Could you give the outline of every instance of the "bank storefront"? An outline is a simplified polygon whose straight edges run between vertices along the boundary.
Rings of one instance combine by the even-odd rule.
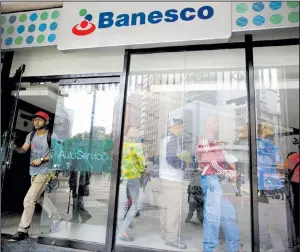
[[[2,95],[7,105],[2,114],[3,159],[2,218],[2,234],[16,233],[24,197],[30,183],[26,159],[11,153],[9,142],[13,140],[21,147],[27,134],[34,129],[29,115],[41,110],[50,114],[49,128],[53,133],[49,166],[55,177],[46,189],[43,209],[38,209],[29,233],[37,236],[40,243],[98,251],[212,251],[217,247],[222,251],[296,251],[299,222],[296,212],[298,203],[288,194],[284,164],[289,155],[299,151],[299,2],[201,2],[93,3],[67,2],[60,8],[1,15],[1,36],[3,53],[2,82]],[[56,230],[48,231],[53,223],[45,206],[49,206],[61,220]],[[212,145],[221,156],[216,159],[206,154]],[[198,193],[191,191],[192,185],[199,189]]]

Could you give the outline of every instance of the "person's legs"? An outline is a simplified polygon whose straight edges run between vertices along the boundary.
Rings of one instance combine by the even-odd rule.
[[[92,217],[91,215],[86,209],[84,205],[84,203],[83,196],[79,195],[77,201],[77,211],[79,212],[79,216],[80,215],[82,220],[81,223],[84,223]]]
[[[180,221],[181,217],[180,214],[183,195],[185,192],[181,182],[175,182],[167,180],[162,180],[163,192],[164,196],[163,203],[163,208],[165,208],[161,210],[160,222],[161,228],[161,235],[167,245],[177,248],[184,249],[187,247],[184,243],[180,242],[179,235],[180,225]]]
[[[178,186],[176,182],[169,182],[169,183],[165,185],[165,190],[168,196],[166,204],[167,204],[167,210],[165,218],[166,226],[165,234],[165,238],[166,242],[173,242],[177,240],[178,238],[179,226],[180,220],[181,198],[181,189],[179,185]],[[174,185],[171,184],[173,183]]]
[[[229,200],[229,199],[222,197],[221,214],[221,225],[225,236],[227,247],[227,252],[234,252],[239,251],[240,247],[240,238],[239,229],[236,216],[236,211],[233,205]]]
[[[79,211],[77,201],[78,203],[78,196],[74,195],[73,196],[73,201],[72,216],[71,222],[78,223],[79,223]]]
[[[121,226],[120,227],[120,234],[129,232],[128,231],[129,225],[130,225],[138,210],[138,203],[139,191],[140,183],[139,179],[132,179],[127,181],[127,186],[132,202],[132,204],[126,215],[126,216]]]
[[[211,252],[215,251],[219,241],[219,234],[221,214],[221,207],[222,193],[223,195],[221,184],[217,176],[205,176],[201,178],[201,184],[204,195],[204,212],[203,235],[203,246],[204,252]]]
[[[125,180],[120,183],[119,191],[118,208],[118,222],[117,224],[119,228],[119,230],[124,220],[127,210],[128,203],[127,192],[127,180]]]
[[[197,213],[197,217],[200,222],[203,223],[204,217],[204,209],[203,194],[199,194],[201,195],[197,195],[194,197],[197,202],[197,206],[196,209]]]
[[[53,203],[49,197],[43,193],[42,194],[38,200],[37,199],[37,203],[41,205],[43,208],[48,214],[49,218],[53,219],[54,220],[60,220],[62,217]]]
[[[193,196],[194,195],[190,195],[188,198],[189,207],[189,211],[185,221],[186,223],[190,222],[191,218],[192,219],[194,211],[196,210],[198,202],[197,204],[197,202]]]
[[[296,245],[300,245],[299,243],[300,241],[300,204],[300,185],[299,183],[291,182],[291,184],[293,192],[293,216],[295,229],[296,237],[298,244]]]
[[[265,172],[262,170],[260,170],[259,173],[258,185],[260,193],[259,197],[258,198],[258,202],[265,203],[269,203],[269,200],[266,194],[265,189],[265,182],[264,180],[265,176]]]
[[[160,236],[164,239],[165,239],[166,227],[166,218],[168,205],[167,202],[168,198],[168,194],[166,190],[167,189],[165,185],[165,180],[161,179],[160,182],[161,183],[162,197],[160,207]]]
[[[272,240],[270,234],[270,225],[269,218],[270,214],[269,211],[269,207],[264,203],[260,203],[259,201],[258,205],[259,221],[260,243],[262,252],[263,251],[271,251],[273,248]]]
[[[25,197],[24,202],[24,209],[19,226],[18,231],[21,232],[27,233],[28,230],[31,224],[35,209],[35,206],[38,200],[44,191],[46,187],[48,177],[47,173],[42,175],[36,175],[38,176],[32,178],[32,183]]]

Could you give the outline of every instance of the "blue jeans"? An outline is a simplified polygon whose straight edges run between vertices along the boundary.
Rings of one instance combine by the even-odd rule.
[[[236,217],[236,212],[234,207],[227,197],[226,199],[223,195],[222,185],[218,177],[214,175],[208,176],[201,176],[201,185],[204,195],[204,207],[203,240],[203,246],[204,252],[213,252],[216,248],[219,242],[219,238],[220,224],[225,235],[226,243],[227,247],[226,252],[235,252],[239,250],[240,246],[240,241],[239,230]]]
[[[138,179],[134,179],[124,180],[123,182],[120,186],[119,198],[118,219],[119,231],[120,233],[127,232],[129,227],[135,216],[138,211],[138,203],[140,184],[140,179],[136,178]],[[127,208],[128,199],[127,196],[127,189],[131,197],[132,203],[132,204],[126,215]],[[124,217],[126,213],[125,220]]]

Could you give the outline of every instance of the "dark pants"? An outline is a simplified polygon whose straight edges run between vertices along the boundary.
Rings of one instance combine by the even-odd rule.
[[[79,215],[82,219],[84,219],[91,215],[90,214],[85,208],[84,203],[83,196],[80,196],[80,195],[76,197],[73,197],[73,216],[72,218],[77,220],[79,219]]]
[[[300,205],[300,183],[291,182],[292,189],[293,193],[293,215],[295,230],[296,236],[299,242],[300,237],[299,232],[300,234],[300,224],[299,226],[300,220],[299,216],[300,214],[300,208],[299,203]]]
[[[90,216],[90,213],[85,209],[83,197],[84,197],[84,192],[85,186],[80,185],[78,189],[78,194],[75,194],[77,193],[73,191],[73,214],[72,219],[74,220],[78,220],[80,215],[82,222]]]

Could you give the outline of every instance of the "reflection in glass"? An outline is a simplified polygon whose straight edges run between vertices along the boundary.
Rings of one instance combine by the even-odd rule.
[[[282,47],[254,48],[255,75],[256,103],[257,144],[258,178],[258,197],[260,241],[262,251],[297,251],[296,248],[299,244],[299,163],[299,146],[296,141],[299,141],[299,46],[280,46]],[[291,171],[295,168],[296,174],[291,177]]]
[[[58,225],[56,230],[46,234],[52,237],[65,238],[104,243],[105,239],[106,227],[108,211],[108,203],[110,183],[110,178],[112,166],[113,142],[113,125],[115,113],[115,106],[117,99],[118,85],[112,84],[104,85],[82,85],[60,86],[58,99],[55,116],[52,138],[50,168],[58,173],[59,187],[48,192],[48,195],[63,216],[63,221]],[[49,225],[45,219],[41,225],[45,226]]]
[[[129,239],[118,236],[115,243],[126,246],[143,247],[173,251],[180,249],[188,251],[234,251],[251,250],[251,237],[249,178],[249,162],[248,143],[239,137],[239,128],[247,122],[247,97],[245,81],[244,50],[222,50],[224,51],[164,53],[132,56],[128,86],[124,132],[124,144],[126,144],[128,131],[133,125],[136,129],[136,138],[138,143],[142,143],[145,160],[145,172],[141,175],[138,198],[137,213],[130,223],[127,232]],[[126,200],[119,203],[118,212],[123,216]],[[122,181],[119,194],[124,196],[126,188]],[[123,164],[127,154],[123,152],[122,173],[124,169]],[[132,206],[129,201],[126,208],[131,210]]]

